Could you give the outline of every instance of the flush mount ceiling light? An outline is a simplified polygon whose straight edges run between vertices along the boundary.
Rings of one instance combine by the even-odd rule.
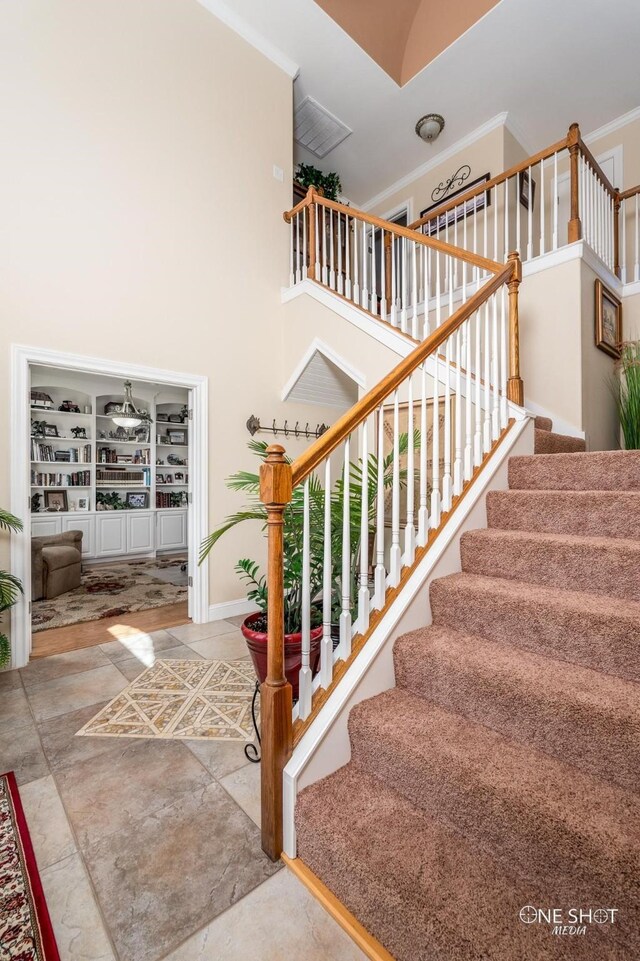
[[[127,428],[134,428],[143,423],[149,423],[151,419],[147,412],[137,410],[132,397],[132,381],[124,381],[124,398],[119,410],[114,411],[111,417],[113,423],[120,427]]]
[[[436,140],[445,125],[444,119],[440,114],[430,113],[419,119],[415,127],[415,131],[418,136],[426,142],[430,143]]]

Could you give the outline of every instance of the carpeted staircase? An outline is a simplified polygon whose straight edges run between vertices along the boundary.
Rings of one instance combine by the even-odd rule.
[[[397,688],[357,705],[348,719],[353,758],[346,766],[300,793],[296,815],[299,856],[398,961],[616,961],[640,956],[640,452],[573,453],[576,440],[551,433],[549,422],[536,423],[536,455],[510,459],[509,490],[487,496],[488,529],[464,533],[461,542],[462,572],[431,583],[432,625],[399,638],[394,649]],[[567,925],[569,909],[618,908],[615,923],[587,923],[585,934],[553,934],[553,925],[522,922],[519,911],[525,906],[563,909]]]

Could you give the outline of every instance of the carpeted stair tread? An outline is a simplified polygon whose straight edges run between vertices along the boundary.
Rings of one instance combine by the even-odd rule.
[[[530,584],[525,582],[465,573],[459,573],[437,579],[429,585],[433,624],[452,627],[464,633],[476,634],[572,662],[636,681],[640,680],[640,602]]]
[[[552,431],[552,419],[542,416],[536,416],[534,419],[534,427],[539,430],[546,431]]]
[[[553,534],[492,528],[473,530],[463,534],[459,542],[463,572],[513,579],[571,590],[580,590],[640,601],[640,530],[638,539],[587,537],[570,534]]]
[[[528,745],[517,742],[398,687],[357,705],[348,716],[353,761],[431,816],[449,824],[520,875],[541,884],[551,881],[564,902],[578,890],[588,903],[610,903],[618,905],[625,924],[619,932],[640,947],[640,933],[634,925],[640,903],[640,889],[635,881],[640,874],[640,798],[632,793],[592,777]]]
[[[565,533],[585,536],[630,538],[640,530],[640,491],[604,491],[509,490],[489,492],[486,497],[488,527],[502,529],[554,533]]]
[[[554,454],[539,454],[511,457],[508,463],[509,488],[513,489],[613,491],[640,490],[640,451],[605,451],[601,452]]]
[[[299,794],[296,812],[298,855],[398,961],[563,961],[603,961],[604,957],[629,960],[633,956],[613,940],[611,925],[593,926],[587,937],[554,937],[543,925],[521,923],[518,916],[523,905],[556,903],[559,894],[550,880],[539,886],[507,873],[501,862],[448,826],[420,811],[416,806],[352,762],[335,773],[305,789]],[[580,891],[576,884],[574,901],[580,903]]]
[[[539,429],[534,426],[534,452],[537,454],[550,454],[585,451],[585,443],[584,439],[571,436],[558,434],[546,429]]]
[[[454,711],[522,743],[528,742],[548,754],[569,762],[580,769],[640,794],[640,686],[629,681],[562,661],[445,627],[430,626],[407,634],[397,640],[393,652],[397,685],[450,711]]]

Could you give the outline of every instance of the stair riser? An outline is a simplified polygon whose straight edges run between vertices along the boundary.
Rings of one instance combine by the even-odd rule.
[[[397,685],[425,698],[445,709],[462,715],[523,744],[530,744],[561,761],[568,761],[583,771],[640,794],[640,717],[632,712],[597,711],[588,700],[569,690],[564,698],[560,691],[548,694],[532,679],[491,675],[490,671],[481,672],[439,652],[425,649],[419,661],[403,656],[400,645],[394,652]]]
[[[640,681],[640,622],[622,614],[614,618],[611,614],[542,604],[531,598],[524,599],[515,595],[475,591],[468,584],[464,590],[453,587],[444,579],[431,582],[430,594],[433,623],[465,633],[476,635],[538,653],[545,654],[635,681]]]
[[[586,903],[605,904],[615,891],[620,902],[625,904],[626,922],[619,931],[630,944],[632,938],[640,949],[640,935],[633,920],[640,905],[640,891],[635,881],[640,871],[639,849],[625,851],[622,844],[613,852],[581,835],[577,826],[563,823],[553,812],[527,803],[514,786],[492,784],[491,774],[483,781],[457,753],[433,738],[428,743],[395,741],[375,723],[375,714],[351,713],[349,725],[354,762],[398,791],[413,804],[431,816],[450,824],[464,835],[492,852],[508,872],[514,872],[539,884],[550,883],[564,902],[579,890]]]
[[[462,571],[466,572],[522,581],[572,590],[606,594],[624,599],[640,601],[640,543],[637,548],[619,546],[596,547],[579,543],[561,544],[537,543],[533,540],[521,541],[487,541],[471,532],[461,538]]]
[[[613,452],[596,452],[583,455],[578,454],[545,456],[536,455],[510,458],[508,466],[509,485],[510,489],[617,491],[640,490],[640,451],[617,451]]]
[[[581,452],[585,452],[585,440],[569,436],[557,434],[546,430],[534,429],[534,452],[537,454],[552,454]]]
[[[633,537],[640,528],[640,493],[634,492],[623,493],[532,491],[495,491],[488,494],[486,500],[488,527],[497,529],[560,534],[570,534],[589,537],[613,537],[626,538]]]

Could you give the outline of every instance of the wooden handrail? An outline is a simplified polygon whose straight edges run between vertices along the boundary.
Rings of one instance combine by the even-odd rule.
[[[513,166],[503,173],[496,176],[448,202],[441,205],[436,209],[410,224],[408,229],[415,230],[442,214],[463,204],[474,197],[484,193],[530,167],[550,157],[568,147],[568,137],[529,157],[527,160]]]
[[[392,371],[348,411],[292,464],[292,486],[297,486],[321,463],[395,390],[471,316],[475,313],[484,302],[504,284],[516,277],[519,283],[521,272],[520,261],[517,254],[511,254],[507,263],[491,278],[463,305],[409,355],[400,362]],[[519,380],[519,371],[516,366],[516,375]],[[517,323],[517,309],[514,317]]]
[[[361,220],[372,226],[439,251],[453,258],[466,262],[487,272],[496,274],[503,269],[503,265],[497,262],[436,239],[428,237],[410,228],[395,224],[363,211],[328,199],[318,194],[313,187],[310,187],[306,197],[290,210],[283,213],[284,220],[289,224],[295,215],[312,204],[317,203],[355,219]]]
[[[580,136],[578,134],[578,147],[583,156],[588,162],[594,172],[610,195],[615,199],[619,193],[613,185],[612,185],[599,164]]]
[[[621,201],[628,199],[640,193],[640,185],[638,185],[618,193],[618,199]]]

